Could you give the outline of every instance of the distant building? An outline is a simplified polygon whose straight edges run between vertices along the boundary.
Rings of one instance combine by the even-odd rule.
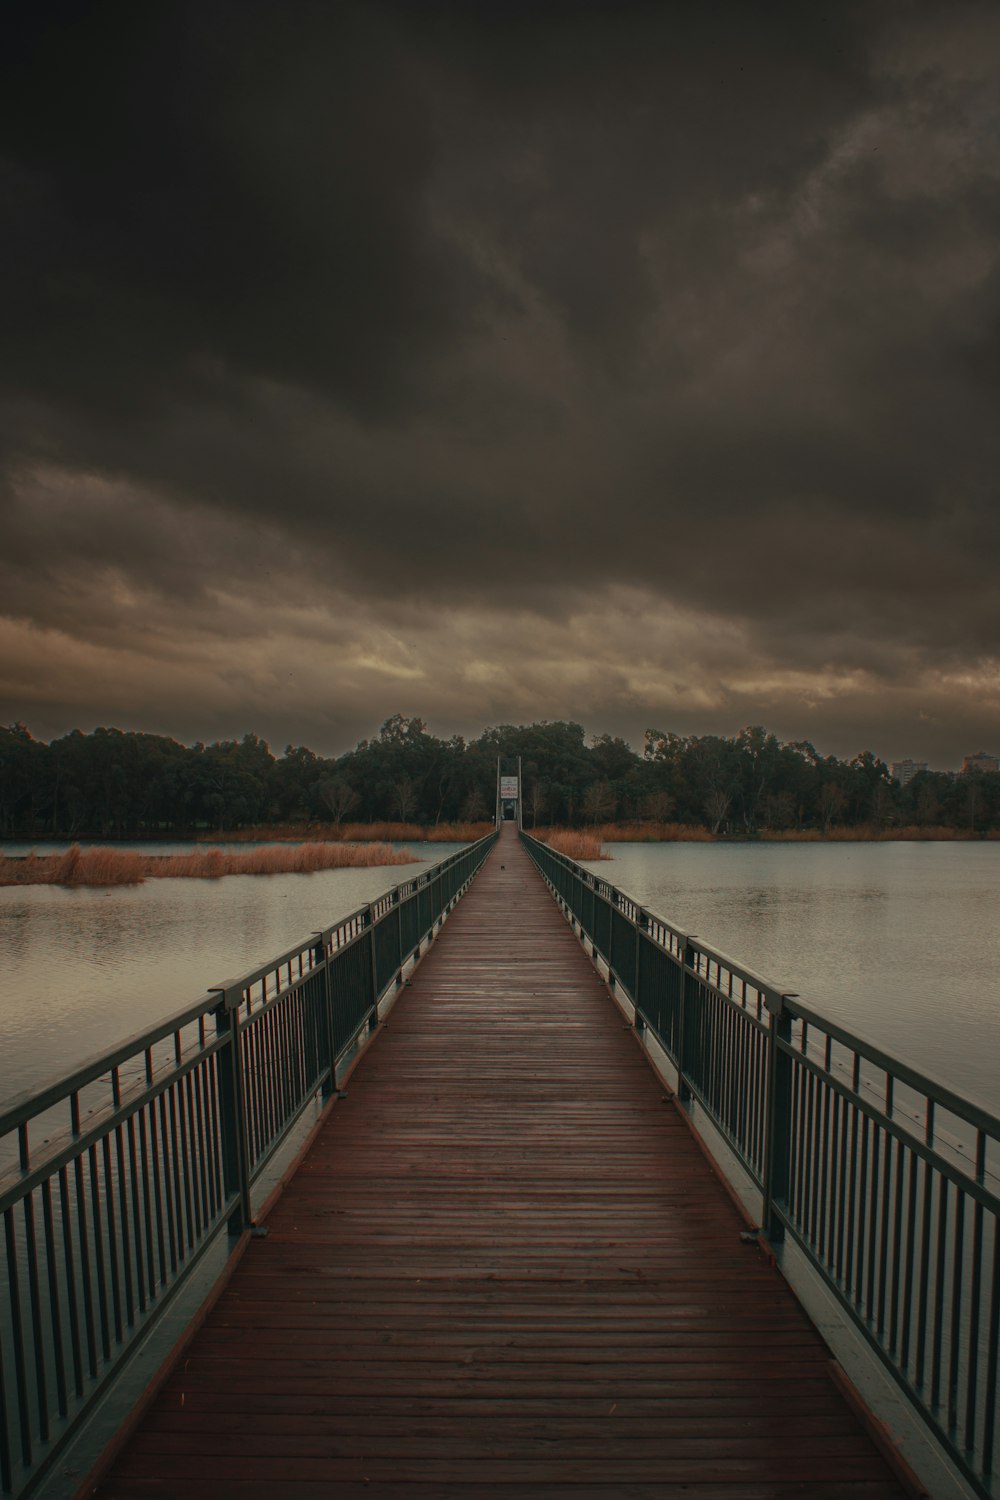
[[[981,751],[964,757],[963,773],[975,771],[991,773],[1000,772],[1000,757]]]
[[[928,770],[928,762],[917,762],[908,758],[890,763],[890,771],[893,778],[898,781],[901,787],[905,787],[917,775]]]

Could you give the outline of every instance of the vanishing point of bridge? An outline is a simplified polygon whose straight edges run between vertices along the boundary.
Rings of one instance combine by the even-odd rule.
[[[760,1221],[777,1247],[786,1233],[805,1247],[854,1318],[909,1378],[979,1494],[991,1494],[1000,1256],[986,1162],[994,1138],[973,1110],[974,1164],[932,1160],[931,1132],[897,1124],[899,1095],[927,1082],[897,1067],[886,1096],[871,1103],[871,1067],[889,1062],[830,1027],[815,1056],[816,1017],[503,822],[496,842],[486,840],[239,982],[0,1118],[19,1133],[20,1167],[4,1181],[9,1327],[4,1340],[4,1493],[243,1500],[259,1497],[643,1497],[748,1500],[794,1496],[864,1500],[924,1493],[866,1413],[686,1121],[694,1100],[763,1194]],[[210,1238],[228,1229],[234,1249],[223,1285],[89,1476],[60,1465],[60,1434]],[[253,1198],[254,1173],[317,1093],[328,1103],[295,1168],[262,1205]],[[29,1127],[68,1100],[73,1128],[41,1149]],[[675,1067],[670,1091],[648,1062],[651,1037]],[[109,1080],[110,1100],[92,1125],[80,1102]],[[611,990],[587,957],[591,946],[607,960]],[[961,1106],[941,1090],[929,1112]],[[378,1018],[394,976],[404,987]]]

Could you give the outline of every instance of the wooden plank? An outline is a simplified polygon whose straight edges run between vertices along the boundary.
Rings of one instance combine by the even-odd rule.
[[[828,1352],[778,1275],[739,1235],[741,1224],[508,825],[497,849],[426,955],[268,1222],[269,1237],[252,1242],[229,1288],[100,1489],[106,1497],[334,1496],[336,1500],[476,1496],[587,1500],[687,1496],[699,1500],[779,1500],[794,1494],[880,1500],[902,1493],[831,1381]]]

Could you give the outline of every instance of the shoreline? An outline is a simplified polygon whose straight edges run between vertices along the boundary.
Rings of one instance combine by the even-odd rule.
[[[212,846],[254,843],[270,846],[311,847],[340,848],[344,854],[344,866],[356,863],[348,852],[377,844],[472,842],[493,830],[493,823],[425,825],[380,822],[371,824],[317,825],[267,825],[217,832],[200,831],[183,834],[156,834],[120,838],[98,834],[56,834],[0,840],[0,861],[11,860],[21,865],[26,859],[60,859],[68,850],[48,853],[49,846],[84,847],[86,855],[100,849],[152,860],[189,859],[187,854],[136,853],[137,849],[158,845],[192,844],[208,859],[216,852]],[[877,828],[872,825],[842,826],[829,829],[766,829],[745,833],[716,832],[697,825],[625,822],[580,828],[541,825],[523,831],[546,841],[549,836],[595,839],[606,845],[617,843],[701,843],[724,844],[769,843],[981,842],[1000,841],[1000,829],[974,830],[938,825]],[[22,846],[29,852],[7,857],[1,852],[5,844]],[[218,851],[223,859],[242,858],[254,852],[233,850],[232,855]]]
[[[714,844],[811,843],[957,842],[968,843],[997,841],[1000,837],[1000,830],[966,830],[937,825],[931,826],[910,825],[882,829],[869,825],[833,828],[829,830],[807,829],[763,830],[751,833],[715,833],[696,825],[649,825],[626,823],[600,825],[587,829],[543,828],[524,830],[538,837],[574,835],[595,838],[603,844],[626,843],[710,843]]]

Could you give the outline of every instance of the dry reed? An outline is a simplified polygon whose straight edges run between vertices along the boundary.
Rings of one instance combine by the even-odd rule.
[[[855,826],[838,826],[825,831],[815,829],[795,830],[767,830],[758,835],[762,841],[775,842],[918,842],[966,841],[981,838],[980,834],[969,830],[937,825],[908,825],[900,827],[878,827],[869,823]]]
[[[470,821],[446,823],[425,829],[424,838],[430,842],[473,842],[493,832],[496,824],[491,820],[474,822]]]
[[[623,842],[713,842],[714,838],[710,831],[699,825],[682,824],[673,822],[635,821],[613,824],[604,824],[595,830],[603,843]]]
[[[290,823],[260,826],[218,833],[204,833],[197,836],[197,842],[264,842],[293,840],[299,842],[368,842],[391,841],[472,842],[493,831],[493,821],[444,823],[435,825],[383,821],[375,823],[315,824]]]
[[[412,852],[382,843],[359,845],[309,843],[295,846],[270,846],[251,850],[224,852],[218,849],[198,850],[183,854],[158,855],[104,847],[83,850],[76,844],[63,854],[43,855],[31,854],[24,858],[0,857],[0,885],[57,884],[67,886],[101,886],[138,884],[149,878],[189,878],[214,879],[229,875],[262,875],[288,873],[311,873],[333,868],[393,865],[418,862]]]
[[[579,830],[540,828],[532,831],[533,836],[546,843],[550,848],[575,860],[603,860],[612,859],[611,855],[602,850],[600,837],[597,833]]]

